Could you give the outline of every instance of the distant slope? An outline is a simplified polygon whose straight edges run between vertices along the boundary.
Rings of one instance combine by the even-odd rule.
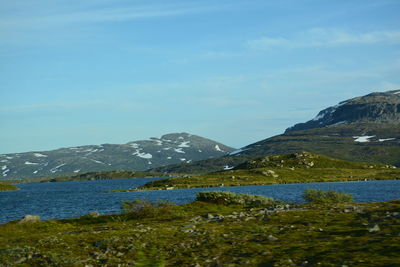
[[[287,129],[284,134],[265,139],[230,153],[231,155],[220,158],[186,164],[175,165],[155,169],[158,171],[171,172],[203,173],[207,171],[222,171],[226,166],[230,167],[235,166],[248,160],[260,156],[293,153],[303,151],[312,152],[350,161],[361,161],[390,164],[400,167],[400,90],[379,93],[374,93],[344,101],[335,106],[320,111],[314,119],[304,123],[297,124]]]
[[[23,179],[47,176],[55,176],[67,174],[77,174],[95,171],[132,170],[140,171],[155,167],[183,162],[189,162],[219,157],[233,151],[235,149],[214,141],[198,136],[185,133],[173,133],[164,135],[160,138],[150,138],[150,140],[143,140],[131,142],[124,144],[112,144],[94,145],[74,147],[57,149],[57,150],[0,155],[0,179],[6,180],[15,179]]]
[[[163,179],[149,182],[138,189],[141,190],[157,190],[162,189],[185,188],[211,187],[228,186],[263,185],[270,184],[304,183],[319,182],[329,182],[367,180],[373,180],[396,179],[400,177],[400,170],[391,165],[360,162],[350,162],[308,152],[299,152],[290,154],[265,156],[256,158],[245,162],[230,170],[221,171],[202,175],[187,176]],[[134,188],[132,191],[139,190]]]

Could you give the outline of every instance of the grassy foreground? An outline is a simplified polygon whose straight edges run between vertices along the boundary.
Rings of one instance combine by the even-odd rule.
[[[396,266],[400,261],[400,201],[373,203],[309,204],[302,205],[264,208],[250,208],[243,205],[225,205],[202,202],[195,202],[184,205],[159,205],[129,214],[101,216],[90,215],[75,219],[39,222],[22,224],[13,222],[0,226],[0,266]]]
[[[20,189],[15,186],[10,184],[0,183],[0,191],[8,191],[17,190]]]
[[[175,189],[182,188],[212,187],[225,186],[258,185],[300,183],[369,180],[400,179],[400,170],[392,166],[383,164],[375,164],[359,162],[352,162],[335,159],[313,153],[301,152],[301,153],[261,157],[257,159],[251,160],[239,165],[231,170],[216,172],[198,176],[170,178],[150,182],[139,188],[139,190]]]

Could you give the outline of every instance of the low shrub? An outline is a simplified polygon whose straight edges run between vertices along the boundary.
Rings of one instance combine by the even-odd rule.
[[[348,202],[352,202],[354,197],[350,194],[334,191],[332,190],[326,191],[315,189],[306,189],[304,193],[303,192],[303,197],[307,202],[318,203],[333,203]]]
[[[161,216],[170,218],[171,217],[180,217],[184,215],[180,207],[170,202],[164,202],[160,201],[155,203],[153,203],[147,200],[136,200],[132,201],[127,201],[123,202],[121,207],[123,213],[136,218],[146,218],[157,217]]]
[[[276,203],[272,198],[257,195],[253,195],[241,193],[235,193],[227,191],[208,191],[206,192],[198,192],[196,196],[196,201],[201,201],[227,205],[234,204],[238,204],[253,207],[261,207],[270,206]]]

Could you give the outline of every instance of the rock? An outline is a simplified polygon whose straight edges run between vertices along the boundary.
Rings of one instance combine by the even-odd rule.
[[[204,216],[206,219],[210,219],[209,220],[214,218],[215,217],[211,214],[207,214]]]
[[[193,225],[183,225],[180,227],[185,228],[194,228],[197,226]]]
[[[195,231],[192,229],[184,229],[182,230],[181,231],[181,232],[186,233],[192,233]]]
[[[375,224],[374,226],[368,229],[368,230],[370,233],[375,232],[379,232],[381,230],[378,224]]]
[[[262,171],[262,174],[265,176],[269,177],[271,176],[275,178],[279,177],[279,175],[277,175],[274,171],[270,170],[266,170],[268,171]]]
[[[100,216],[100,213],[96,211],[92,212],[88,215],[91,216],[92,218],[96,218]]]
[[[27,215],[23,217],[18,223],[22,223],[20,224],[27,223],[31,223],[40,222],[41,220],[39,216]]]
[[[276,236],[270,235],[266,238],[270,241],[276,241],[279,239],[275,237]]]

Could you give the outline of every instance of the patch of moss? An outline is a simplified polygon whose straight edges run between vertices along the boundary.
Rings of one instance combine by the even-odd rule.
[[[396,266],[400,260],[400,216],[400,201],[393,202],[337,204],[313,204],[295,205],[288,209],[247,208],[242,205],[221,205],[202,202],[196,202],[179,206],[183,216],[175,217],[161,213],[156,216],[135,217],[124,214],[82,218],[54,221],[45,221],[33,224],[22,224],[10,223],[0,226],[0,264],[26,266],[69,266],[73,265],[114,266],[119,265],[148,266],[243,266]]]

